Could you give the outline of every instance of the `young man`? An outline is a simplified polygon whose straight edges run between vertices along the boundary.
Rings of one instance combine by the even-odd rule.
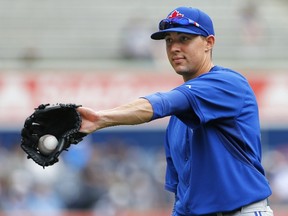
[[[272,216],[273,212],[268,205],[267,198],[272,194],[261,163],[261,150],[260,131],[257,102],[254,94],[246,79],[236,71],[219,66],[214,66],[212,59],[212,51],[215,41],[214,27],[212,21],[208,15],[198,9],[189,7],[179,7],[174,10],[164,19],[159,23],[159,31],[151,35],[151,38],[157,40],[164,39],[166,43],[167,56],[176,73],[183,77],[184,83],[167,93],[156,93],[136,100],[130,103],[109,110],[97,111],[84,107],[78,108],[83,120],[81,127],[82,132],[91,133],[103,128],[119,125],[131,125],[144,123],[167,116],[171,116],[167,129],[165,145],[167,164],[165,188],[175,194],[175,204],[172,216],[218,215]]]

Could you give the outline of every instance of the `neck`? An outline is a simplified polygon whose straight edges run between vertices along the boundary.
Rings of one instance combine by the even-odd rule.
[[[198,69],[196,73],[184,73],[183,72],[182,77],[184,81],[185,82],[195,78],[201,75],[209,72],[214,66],[213,62],[210,62],[210,63]]]

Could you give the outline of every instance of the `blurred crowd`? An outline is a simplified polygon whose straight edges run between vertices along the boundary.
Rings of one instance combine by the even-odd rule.
[[[137,145],[132,145],[116,139],[101,143],[94,143],[86,139],[81,143],[70,147],[69,151],[63,152],[59,163],[44,169],[36,164],[31,160],[27,160],[26,156],[18,144],[11,146],[0,145],[0,212],[14,215],[18,212],[25,211],[32,212],[28,215],[39,215],[39,212],[44,212],[50,215],[61,215],[61,211],[84,211],[88,210],[98,215],[116,216],[119,211],[127,209],[138,211],[153,209],[166,209],[171,208],[173,201],[173,195],[164,190],[164,178],[166,165],[163,146],[153,148]],[[288,204],[288,169],[287,144],[282,148],[265,151],[263,155],[263,162],[274,193],[270,200],[272,204]]]
[[[266,174],[270,182],[273,192],[272,196],[270,198],[270,202],[275,204],[276,205],[280,205],[287,206],[288,202],[288,186],[287,188],[288,182],[288,143],[286,144],[280,145],[275,148],[268,150],[264,152],[263,160],[263,164],[266,170]]]
[[[1,168],[0,177],[0,212],[16,214],[18,212],[25,211],[32,212],[28,215],[39,215],[39,211],[49,215],[56,215],[61,214],[61,211],[91,211],[98,215],[115,216],[117,212],[127,209],[132,209],[136,211],[142,210],[171,208],[172,195],[165,191],[163,186],[165,170],[165,159],[161,148],[146,149],[141,147],[128,145],[120,140],[114,140],[106,143],[92,143],[85,141],[80,144],[71,146],[68,152],[63,152],[59,162],[52,166],[44,169],[36,164],[31,160],[27,160],[25,154],[18,144],[9,148],[0,145],[0,164]]]

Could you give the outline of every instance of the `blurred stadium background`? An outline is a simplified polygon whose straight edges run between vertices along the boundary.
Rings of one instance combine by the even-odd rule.
[[[166,0],[163,6],[163,1],[115,0],[81,0],[0,0],[0,215],[6,215],[111,216],[169,215],[173,198],[163,188],[165,168],[165,159],[162,148],[166,119],[140,126],[106,129],[87,137],[83,143],[72,147],[69,152],[65,152],[59,163],[44,170],[28,160],[19,147],[21,127],[26,117],[32,113],[34,107],[41,103],[73,102],[99,109],[110,108],[149,93],[168,90],[181,82],[170,67],[165,55],[163,43],[150,40],[150,34],[157,29],[158,21],[165,17],[169,11],[180,5],[199,7],[212,16],[216,31],[216,46],[214,52],[214,63],[239,70],[249,79],[258,99],[260,110],[263,146],[263,162],[274,193],[270,200],[276,216],[287,215],[288,193],[288,54],[288,2],[284,0],[256,0],[236,1],[210,0],[178,1]]]

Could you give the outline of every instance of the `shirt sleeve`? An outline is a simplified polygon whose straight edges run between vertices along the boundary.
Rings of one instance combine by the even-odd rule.
[[[239,113],[245,102],[244,99],[248,88],[249,90],[249,85],[246,79],[240,75],[235,73],[223,71],[219,71],[215,72],[210,72],[200,76],[185,83],[166,93],[156,93],[143,97],[151,103],[153,110],[153,115],[152,120],[163,117],[173,115],[177,116],[182,121],[188,125],[195,127],[200,124],[204,124],[210,121],[225,118],[235,118]]]
[[[200,120],[201,123],[206,123],[213,120],[224,118],[235,118],[239,113],[244,104],[244,100],[246,92],[247,86],[246,80],[237,75],[226,74],[224,72],[221,74],[210,74],[208,73],[198,78],[192,80],[176,88],[176,90],[180,91],[187,97],[191,107]]]
[[[142,97],[148,100],[152,106],[153,110],[153,115],[152,120],[172,115],[176,115],[181,113],[186,112],[190,109],[191,109],[190,104],[187,97],[181,92],[177,90],[171,90],[171,91],[164,93],[157,93]]]

